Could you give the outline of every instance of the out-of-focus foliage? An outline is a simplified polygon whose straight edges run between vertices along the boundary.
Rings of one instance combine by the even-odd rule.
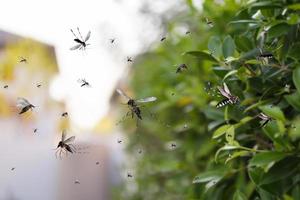
[[[168,25],[168,38],[152,51],[138,56],[132,70],[131,85],[137,97],[155,96],[159,99],[149,106],[156,117],[147,116],[147,111],[144,110],[145,117],[134,133],[129,133],[129,150],[136,158],[132,165],[136,169],[133,180],[126,182],[127,190],[121,190],[120,195],[123,199],[239,199],[300,199],[300,160],[299,156],[300,122],[300,39],[300,3],[296,0],[285,0],[237,1],[233,0],[215,1],[205,1],[201,13],[193,5],[193,1],[188,0],[186,12],[177,14]],[[239,97],[240,103],[236,105],[230,105],[217,109],[215,104],[223,98],[217,95],[216,87],[221,86],[225,81],[232,94]],[[263,121],[257,117],[261,112],[273,119],[262,127]],[[177,64],[185,63],[189,69],[180,73],[175,73]],[[260,54],[273,53],[273,58],[261,58]],[[212,28],[206,22],[205,17],[214,24]],[[176,143],[176,149],[170,146],[171,142]],[[140,148],[144,150],[140,156],[137,152]],[[184,34],[187,29],[192,34]]]

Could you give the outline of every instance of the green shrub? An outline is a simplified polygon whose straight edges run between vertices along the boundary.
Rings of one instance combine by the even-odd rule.
[[[203,5],[203,10],[200,14],[193,6],[192,1],[187,1],[189,10],[179,14],[169,23],[169,35],[167,39],[152,51],[139,56],[132,70],[131,85],[137,97],[154,96],[158,97],[158,101],[150,105],[152,111],[158,118],[145,117],[134,134],[128,134],[130,138],[129,151],[133,153],[142,147],[145,151],[134,163],[136,168],[135,177],[136,189],[131,191],[124,190],[121,195],[125,199],[284,199],[300,199],[300,159],[299,154],[300,122],[300,69],[299,65],[300,53],[300,39],[299,17],[300,3],[296,0],[266,0],[237,3],[233,0],[225,0],[222,5],[206,0]],[[217,109],[215,105],[223,98],[217,95],[217,87],[226,82],[232,94],[239,97],[240,103]],[[189,26],[190,35],[178,33],[176,28],[183,25]],[[189,69],[180,73],[175,73],[177,64],[185,63]],[[264,121],[257,117],[261,112],[273,119],[264,125]],[[273,57],[268,59],[260,58],[261,53],[272,53]],[[172,150],[167,146],[170,141],[176,142],[177,147]],[[212,27],[205,23],[205,16],[214,23]]]

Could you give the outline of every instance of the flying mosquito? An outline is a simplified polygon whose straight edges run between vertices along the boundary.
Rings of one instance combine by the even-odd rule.
[[[222,87],[217,87],[220,93],[225,97],[227,98],[219,102],[216,106],[218,108],[220,108],[228,104],[232,104],[232,105],[237,103],[239,102],[239,98],[236,96],[232,95],[227,85],[225,84],[227,83],[223,83],[223,87],[221,88]]]
[[[211,27],[213,27],[214,26],[212,21],[211,21],[207,18],[205,18],[206,24]]]
[[[161,38],[160,40],[162,43],[165,39],[166,41],[166,37],[165,36]]]
[[[178,146],[174,143],[172,143],[171,146],[171,148],[176,148]]]
[[[187,35],[191,33],[188,29],[185,33]]]
[[[40,88],[42,86],[39,82],[36,86],[38,87],[36,88]]]
[[[121,144],[122,142],[122,140],[118,140],[118,143]]]
[[[65,112],[60,115],[63,117],[68,117],[68,112]]]
[[[4,87],[2,88],[7,89],[8,87],[8,85],[4,85]]]
[[[127,177],[129,178],[133,178],[133,175],[131,173],[127,173]]]
[[[110,42],[111,44],[115,42],[115,38],[111,38],[113,39],[110,39]]]
[[[80,184],[80,181],[79,180],[75,180],[74,183],[75,184]]]
[[[36,127],[34,130],[34,133],[37,133],[38,129]]]
[[[176,68],[176,73],[179,73],[183,71],[183,70],[187,70],[188,69],[187,65],[183,63],[183,64],[178,65],[177,70]]]
[[[22,110],[18,113],[21,114],[22,114],[28,111],[29,110],[31,110],[36,107],[29,102],[29,101],[24,98],[20,98],[20,96],[17,100],[17,104],[16,106]]]
[[[78,43],[77,45],[76,45],[71,48],[70,49],[70,50],[74,50],[78,49],[81,50],[85,50],[85,49],[89,44],[86,42],[89,40],[91,33],[91,31],[89,31],[84,39],[83,38],[78,27],[77,26],[77,30],[79,34],[80,38],[80,39],[78,38],[72,29],[70,29],[75,38],[74,41]]]
[[[22,63],[27,63],[27,59],[23,57],[20,57],[20,58],[19,62]]]
[[[138,119],[142,120],[141,110],[140,109],[140,105],[137,104],[140,103],[146,103],[156,101],[157,98],[155,97],[147,97],[142,99],[136,100],[133,99],[127,96],[122,90],[118,89],[117,90],[118,94],[124,97],[128,100],[127,104],[130,110],[131,111],[128,111],[126,115],[127,117],[130,113],[133,119],[134,115],[136,115]]]
[[[79,79],[78,82],[82,85],[79,87],[85,87],[83,86],[87,87],[91,87],[92,86],[88,83],[90,82],[88,82],[84,79]]]
[[[260,113],[256,116],[259,117],[262,121],[263,122],[261,126],[262,127],[263,127],[269,122],[273,119],[272,118],[261,112],[262,113]]]
[[[132,58],[127,56],[127,62],[133,62]]]
[[[62,157],[62,153],[66,153],[64,154],[68,155],[68,152],[73,153],[71,154],[76,153],[76,149],[74,145],[73,144],[69,144],[71,143],[75,140],[75,136],[72,136],[66,139],[66,133],[64,130],[62,133],[62,137],[57,146],[55,155],[57,157],[58,152],[59,154],[60,159]]]

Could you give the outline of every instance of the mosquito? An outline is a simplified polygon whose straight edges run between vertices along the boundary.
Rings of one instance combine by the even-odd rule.
[[[129,178],[133,178],[133,175],[131,173],[127,173],[127,177]]]
[[[272,118],[261,112],[262,113],[260,113],[256,116],[259,117],[262,121],[263,122],[261,126],[262,127],[263,127],[269,122],[273,119]]]
[[[187,65],[183,63],[183,64],[178,65],[177,70],[176,68],[176,73],[179,73],[183,71],[183,70],[187,70],[188,69]]]
[[[191,32],[189,30],[184,33],[187,35],[191,33]]]
[[[23,57],[20,57],[20,58],[19,62],[22,63],[27,63],[27,59]]]
[[[8,87],[8,85],[4,85],[4,87],[2,88],[7,89]]]
[[[122,142],[122,140],[118,140],[118,143],[121,144]]]
[[[79,180],[75,180],[74,183],[75,184],[80,184],[80,181]]]
[[[101,163],[98,161],[97,160],[96,165],[99,165]]]
[[[59,157],[62,158],[62,153],[66,153],[64,154],[68,155],[68,152],[73,153],[71,154],[76,153],[76,149],[74,145],[73,144],[69,144],[71,143],[75,140],[75,136],[72,136],[66,139],[66,133],[64,130],[62,133],[62,137],[57,146],[55,155],[57,159],[57,154],[59,154]]]
[[[135,100],[127,96],[122,90],[118,89],[116,90],[118,93],[118,94],[124,97],[128,100],[127,102],[128,108],[129,106],[130,111],[127,112],[126,117],[130,114],[131,114],[132,118],[136,115],[138,119],[142,120],[141,110],[140,109],[140,105],[137,104],[140,103],[146,103],[155,101],[158,99],[155,97],[148,97],[137,100]]]
[[[87,87],[91,87],[92,86],[88,83],[90,82],[88,82],[84,79],[79,79],[78,81],[81,85],[81,87],[85,87],[83,86]]]
[[[60,115],[63,117],[68,117],[68,112],[65,112]]]
[[[165,39],[166,41],[166,37],[165,36],[161,38],[160,40],[162,43]]]
[[[176,148],[178,146],[176,144],[172,143],[171,146],[171,148]]]
[[[207,18],[205,18],[206,24],[211,27],[213,27],[214,26],[212,21],[211,21]]]
[[[220,93],[225,97],[227,98],[219,102],[216,106],[218,108],[220,108],[228,104],[232,104],[232,105],[237,103],[239,102],[239,98],[236,96],[232,95],[227,85],[225,84],[227,83],[223,83],[223,88],[219,87],[217,87]]]
[[[42,86],[39,82],[36,86],[38,87],[36,88],[40,88]]]
[[[78,49],[81,50],[85,50],[85,49],[89,44],[86,42],[89,40],[91,33],[91,31],[89,31],[84,39],[83,38],[78,27],[77,26],[77,30],[79,34],[80,38],[76,36],[76,35],[72,29],[70,29],[75,38],[74,41],[78,43],[78,44],[74,46],[71,48],[70,49],[70,50],[74,50]]]
[[[110,42],[111,44],[115,42],[115,38],[111,38],[113,39],[110,39]]]
[[[22,110],[18,113],[21,114],[22,114],[28,111],[29,110],[34,110],[32,109],[36,107],[29,102],[29,101],[24,98],[19,97],[17,100],[17,104],[16,106]]]
[[[36,127],[34,130],[34,133],[37,133],[38,129]]]
[[[127,56],[127,62],[133,62],[132,58]]]

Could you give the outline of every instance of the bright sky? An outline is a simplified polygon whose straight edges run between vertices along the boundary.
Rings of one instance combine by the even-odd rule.
[[[104,1],[98,0],[84,0],[80,1],[62,0],[28,0],[24,1],[14,0],[9,0],[1,4],[0,21],[0,29],[20,35],[27,36],[50,44],[55,45],[60,72],[51,85],[51,94],[55,99],[65,101],[73,123],[82,128],[90,128],[104,116],[108,109],[108,101],[117,82],[123,74],[127,65],[126,56],[133,56],[139,53],[143,48],[156,40],[162,35],[162,30],[158,30],[156,26],[152,24],[148,17],[141,17],[138,11],[142,3],[150,2],[150,6],[155,8],[157,12],[163,12],[167,5],[171,5],[176,1],[168,0],[158,1],[144,0],[109,0]],[[84,38],[89,30],[92,32],[89,43],[91,43],[90,48],[84,52],[80,51],[71,51],[68,49],[74,45],[73,36],[70,31],[71,28],[75,29],[79,27]],[[77,80],[84,77],[92,86],[91,88],[81,88]],[[116,38],[116,44],[110,44],[109,38]]]

